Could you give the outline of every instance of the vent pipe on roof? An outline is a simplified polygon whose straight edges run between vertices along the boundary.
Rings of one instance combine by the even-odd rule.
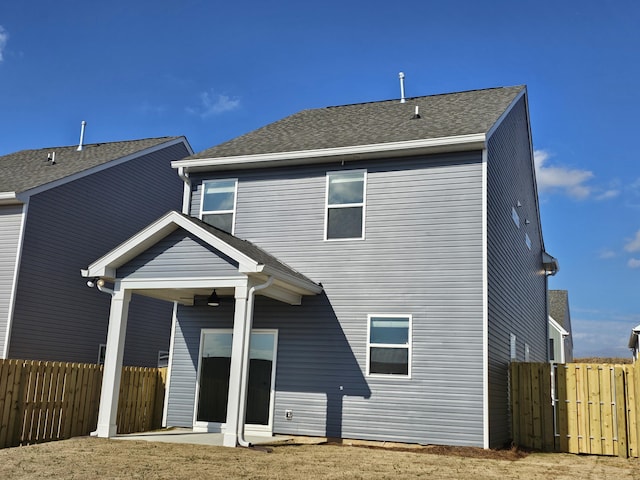
[[[78,151],[82,151],[83,149],[84,136],[86,124],[86,121],[83,120],[81,123],[81,130],[79,144],[77,150]]]
[[[400,85],[401,93],[401,98],[400,102],[403,103],[405,103],[405,96],[404,81],[405,75],[403,72],[399,72]]]

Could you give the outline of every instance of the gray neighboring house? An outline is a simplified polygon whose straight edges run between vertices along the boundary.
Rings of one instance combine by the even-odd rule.
[[[552,363],[571,363],[573,360],[573,347],[571,321],[568,294],[568,290],[550,290],[548,294],[549,308],[549,361]]]
[[[640,338],[639,340],[640,332],[640,325],[635,326],[637,327],[632,328],[628,343],[628,347],[631,351],[633,360],[634,362],[638,360],[640,352]]]
[[[526,87],[518,86],[306,110],[172,164],[191,190],[181,213],[171,211],[116,248],[89,264],[82,275],[112,283],[114,292],[97,436],[114,436],[120,367],[131,294],[142,294],[175,303],[164,424],[223,433],[225,446],[245,445],[244,433],[308,435],[414,443],[495,447],[510,441],[508,366],[511,361],[547,362],[548,330],[547,276],[556,273],[559,263],[545,251],[539,213]]]
[[[69,146],[21,151],[0,157],[0,358],[47,360],[96,363],[106,343],[110,296],[87,287],[86,281],[78,276],[77,266],[88,262],[124,240],[166,211],[180,207],[183,184],[169,163],[193,153],[184,137],[165,137],[116,142]],[[157,366],[159,351],[168,351],[172,306],[140,296],[132,304],[130,335],[125,362],[129,365]]]

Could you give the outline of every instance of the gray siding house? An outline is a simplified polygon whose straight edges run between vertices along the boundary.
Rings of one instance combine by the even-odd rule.
[[[141,294],[174,302],[165,424],[224,433],[225,446],[245,445],[244,432],[320,436],[416,443],[492,447],[510,441],[508,377],[509,361],[547,361],[547,276],[557,272],[557,261],[545,252],[537,198],[526,88],[518,86],[306,110],[172,164],[191,191],[181,213],[170,212],[91,264],[82,274],[113,285],[110,329],[97,435],[107,437],[116,434],[115,420],[121,359],[131,294]]]
[[[77,265],[85,264],[124,240],[168,210],[180,207],[183,184],[170,166],[170,161],[193,154],[184,137],[166,137],[129,141],[73,146],[21,151],[0,157],[0,358],[71,361],[96,363],[104,349],[108,324],[109,296],[87,287],[86,281],[77,275]],[[129,340],[125,364],[157,366],[159,351],[168,351],[172,309],[169,304],[140,296],[132,304]],[[166,325],[158,330],[155,325]]]

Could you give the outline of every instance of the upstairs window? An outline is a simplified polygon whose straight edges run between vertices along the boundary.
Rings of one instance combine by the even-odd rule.
[[[366,170],[357,171],[337,172],[327,173],[326,215],[325,226],[325,239],[329,240],[352,239],[364,239],[364,220],[366,181]]]
[[[410,350],[411,328],[411,315],[398,316],[392,315],[370,315],[368,325],[368,375],[383,375],[410,376],[410,362],[411,354]]]
[[[202,185],[201,219],[205,222],[213,226],[229,233],[233,233],[234,227],[234,219],[236,203],[237,179],[228,179],[224,180],[206,181]]]

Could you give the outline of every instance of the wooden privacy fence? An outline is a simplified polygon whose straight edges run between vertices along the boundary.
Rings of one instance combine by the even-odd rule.
[[[640,457],[640,409],[637,401],[640,397],[640,361],[635,364],[581,364],[577,363],[554,365],[546,363],[512,363],[510,369],[512,420],[512,431],[514,443],[520,446],[546,451],[619,456],[624,457]]]
[[[14,360],[0,360],[0,448],[38,443],[69,438],[75,436],[87,435],[96,429],[102,377],[102,366],[90,364]],[[117,418],[118,433],[129,433],[154,429],[161,426],[166,369],[131,367],[123,367]]]

